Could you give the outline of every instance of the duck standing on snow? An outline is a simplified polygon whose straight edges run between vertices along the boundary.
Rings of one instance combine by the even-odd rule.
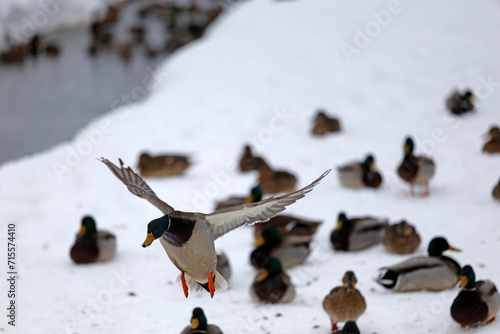
[[[372,246],[381,242],[382,234],[388,225],[388,221],[377,219],[371,217],[347,218],[344,212],[339,213],[336,229],[332,231],[330,239],[335,250],[350,251],[360,250]]]
[[[402,254],[408,254],[412,253],[417,249],[421,242],[421,239],[414,226],[407,223],[404,219],[400,223],[391,225],[386,228],[383,234],[382,238],[382,242],[386,249],[393,253]]]
[[[321,222],[287,215],[277,215],[266,222],[254,225],[254,234],[256,241],[260,238],[264,229],[272,226],[278,229],[284,240],[295,243],[304,242],[310,242],[320,226]]]
[[[470,265],[465,265],[460,272],[461,278],[459,285],[462,289],[455,299],[451,307],[451,315],[455,321],[461,324],[461,327],[474,326],[494,321],[496,315],[500,309],[500,296],[494,284],[490,280],[476,282],[474,271]]]
[[[488,153],[500,153],[500,128],[496,126],[492,126],[489,131],[488,134],[490,140],[483,145],[482,151]]]
[[[460,278],[460,265],[454,260],[441,254],[447,250],[460,251],[460,250],[449,245],[446,239],[442,237],[436,237],[429,242],[428,251],[429,256],[418,256],[392,266],[382,268],[382,272],[376,281],[386,288],[397,292],[416,291],[424,289],[432,291],[441,291],[455,286]]]
[[[397,170],[397,174],[406,182],[410,184],[411,195],[414,196],[414,185],[425,185],[424,197],[429,195],[429,182],[433,175],[434,175],[436,166],[433,160],[424,156],[413,156],[414,147],[414,143],[411,137],[407,137],[404,146],[404,156],[402,161]]]
[[[338,172],[340,180],[343,186],[353,188],[364,188],[366,187],[377,188],[381,185],[382,181],[382,177],[380,173],[376,170],[375,166],[374,157],[371,155],[367,155],[364,161],[360,162],[350,163],[340,167],[338,167]]]
[[[286,272],[284,272],[281,263],[278,259],[272,257],[267,259],[264,266],[256,277],[251,287],[250,292],[252,299],[259,302],[276,303],[286,303],[292,301],[295,296],[295,288]]]
[[[495,199],[500,200],[500,179],[498,183],[493,189],[492,194]]]
[[[323,299],[323,308],[330,318],[332,326],[332,331],[337,331],[337,322],[344,322],[350,320],[355,321],[366,311],[366,301],[360,292],[355,287],[357,283],[357,279],[353,271],[346,271],[342,280],[344,286],[339,286],[332,289],[330,293]]]
[[[217,263],[217,267],[216,269],[228,283],[231,277],[231,267],[228,259],[225,253],[221,252],[216,255]]]
[[[95,221],[91,216],[86,216],[82,219],[81,228],[77,235],[77,237],[70,251],[70,255],[73,261],[78,264],[83,264],[106,261],[110,259],[114,256],[116,249],[116,236],[109,232],[104,230],[97,230]]]
[[[312,135],[322,136],[327,133],[331,133],[340,131],[340,123],[338,119],[327,116],[324,111],[319,111],[316,116],[314,121],[314,125],[312,131]]]
[[[252,252],[250,256],[251,264],[257,269],[261,269],[264,265],[265,261],[270,257],[274,257],[280,260],[283,268],[287,269],[300,264],[304,262],[310,254],[309,241],[295,243],[285,240],[276,227],[271,226],[263,230],[262,235],[255,243],[258,247],[254,250]]]
[[[256,186],[251,189],[251,192],[249,196],[245,197],[231,197],[223,201],[220,201],[216,203],[216,210],[237,205],[242,205],[240,204],[248,203],[257,202],[262,200],[263,193],[259,186]]]
[[[344,327],[340,330],[338,330],[334,332],[331,333],[333,334],[360,334],[360,332],[355,322],[353,321],[347,321],[344,325]]]
[[[182,175],[185,171],[191,164],[189,157],[182,155],[161,155],[153,157],[147,153],[143,153],[140,155],[138,167],[139,165],[140,175],[143,177],[164,177],[169,176]]]
[[[240,158],[239,164],[239,168],[241,172],[245,172],[253,170],[256,170],[256,163],[255,158],[263,159],[260,157],[258,157],[254,155],[250,146],[245,144],[244,148],[243,153]]]
[[[216,334],[224,334],[219,327],[215,325],[207,323],[207,319],[202,309],[198,307],[192,311],[191,325],[186,327],[180,334],[193,334],[197,333]]]
[[[474,110],[474,106],[473,102],[475,98],[474,94],[470,90],[466,90],[462,95],[459,91],[455,90],[450,96],[447,100],[446,105],[449,111],[453,114],[457,115],[461,115],[465,113],[470,112]]]
[[[120,168],[106,159],[101,159],[117,178],[121,180],[134,195],[145,199],[162,211],[165,216],[152,220],[147,226],[147,237],[142,246],[147,247],[151,245],[154,240],[159,239],[168,256],[173,263],[181,272],[179,276],[185,296],[188,297],[188,287],[197,290],[203,288],[210,292],[212,298],[216,289],[227,290],[227,283],[224,279],[216,270],[217,262],[214,244],[214,240],[228,232],[243,225],[266,221],[277,214],[312,190],[329,172],[330,169],[309,185],[297,191],[280,196],[270,197],[263,201],[255,203],[249,203],[216,211],[210,214],[177,211],[160,199],[156,195],[143,179],[129,167],[125,167],[120,159]]]

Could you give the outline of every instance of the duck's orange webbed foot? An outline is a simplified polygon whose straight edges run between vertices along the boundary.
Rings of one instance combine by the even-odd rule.
[[[214,281],[214,273],[212,272],[210,272],[208,279],[208,285],[211,298],[213,298],[215,292]]]
[[[184,293],[184,294],[187,299],[188,295],[188,288],[185,278],[185,273],[186,272],[182,271],[181,276],[181,280],[182,286]]]

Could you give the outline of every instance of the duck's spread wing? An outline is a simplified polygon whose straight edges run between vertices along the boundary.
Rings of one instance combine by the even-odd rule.
[[[155,206],[165,214],[171,213],[174,209],[169,205],[157,197],[157,196],[144,180],[136,173],[129,167],[125,167],[120,158],[120,168],[105,158],[99,159],[112,171],[115,176],[123,182],[131,193],[141,198],[145,199]]]
[[[303,197],[315,187],[331,170],[328,170],[317,179],[307,186],[299,190],[279,196],[273,196],[259,202],[253,203],[247,203],[240,205],[221,209],[205,216],[205,218],[212,226],[214,238],[215,239],[236,228],[245,224],[249,225],[259,222],[264,222],[275,216],[289,205]]]

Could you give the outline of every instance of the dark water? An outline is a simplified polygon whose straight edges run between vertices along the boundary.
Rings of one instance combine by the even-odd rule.
[[[94,118],[124,103],[137,102],[146,96],[149,88],[145,82],[151,83],[158,64],[166,58],[165,52],[153,58],[147,56],[143,45],[135,45],[132,50],[132,56],[128,62],[124,62],[118,55],[117,48],[102,51],[92,58],[87,51],[91,39],[88,26],[44,36],[44,40],[57,42],[61,48],[61,55],[53,58],[43,55],[26,60],[22,65],[14,64],[0,65],[0,164],[13,159],[46,149],[62,141],[70,139],[81,128]],[[130,35],[128,28],[137,23],[136,11],[128,5],[128,11],[124,11],[118,26],[122,25],[123,29],[115,29],[117,33],[114,37],[116,44],[126,41]],[[165,40],[165,27],[151,22],[147,28],[147,44],[158,49]]]

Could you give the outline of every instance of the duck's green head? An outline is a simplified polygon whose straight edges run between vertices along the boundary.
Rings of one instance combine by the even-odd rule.
[[[191,327],[193,330],[200,331],[206,331],[207,329],[207,320],[202,309],[198,307],[193,310],[191,321]]]
[[[367,170],[376,171],[374,159],[373,155],[369,154],[370,155],[367,155],[363,163],[363,166],[365,170]]]
[[[266,228],[262,231],[262,236],[255,241],[255,246],[260,246],[266,244],[266,245],[275,246],[279,245],[283,241],[283,237],[279,231],[276,227],[271,226]]]
[[[93,233],[97,232],[95,220],[91,217],[89,216],[85,216],[82,220],[81,227],[77,235],[77,236],[81,236],[87,233]]]
[[[462,100],[466,101],[470,101],[474,99],[475,97],[471,90],[466,90],[462,96]]]
[[[263,193],[261,188],[258,186],[256,186],[251,189],[251,193],[245,200],[246,204],[247,203],[257,202],[262,200]]]
[[[261,270],[256,279],[257,282],[261,282],[265,280],[267,277],[279,275],[283,271],[282,266],[280,260],[274,257],[269,257],[265,262],[262,269]]]
[[[459,285],[460,288],[470,289],[474,289],[476,286],[475,274],[471,266],[470,265],[466,265],[461,269],[461,273],[460,275],[461,277]]]
[[[170,223],[170,219],[168,215],[164,215],[164,216],[153,220],[148,224],[147,233],[147,237],[143,244],[142,243],[142,247],[146,247],[150,246],[153,241],[162,236],[164,232],[168,229]]]
[[[344,287],[349,287],[353,288],[355,287],[357,283],[357,279],[353,271],[346,271],[344,275],[342,280]]]
[[[407,137],[405,141],[404,150],[405,155],[407,155],[413,153],[414,147],[414,143],[412,138],[411,137]]]
[[[355,322],[350,320],[345,323],[344,326],[340,332],[342,334],[360,334],[360,332]]]
[[[443,252],[447,250],[456,251],[460,252],[461,250],[450,245],[449,244],[445,238],[441,237],[434,237],[430,242],[428,248],[428,252],[429,256],[441,256]]]
[[[344,212],[343,212],[339,213],[336,229],[337,230],[339,231],[343,229],[347,228],[350,223],[346,216]]]

